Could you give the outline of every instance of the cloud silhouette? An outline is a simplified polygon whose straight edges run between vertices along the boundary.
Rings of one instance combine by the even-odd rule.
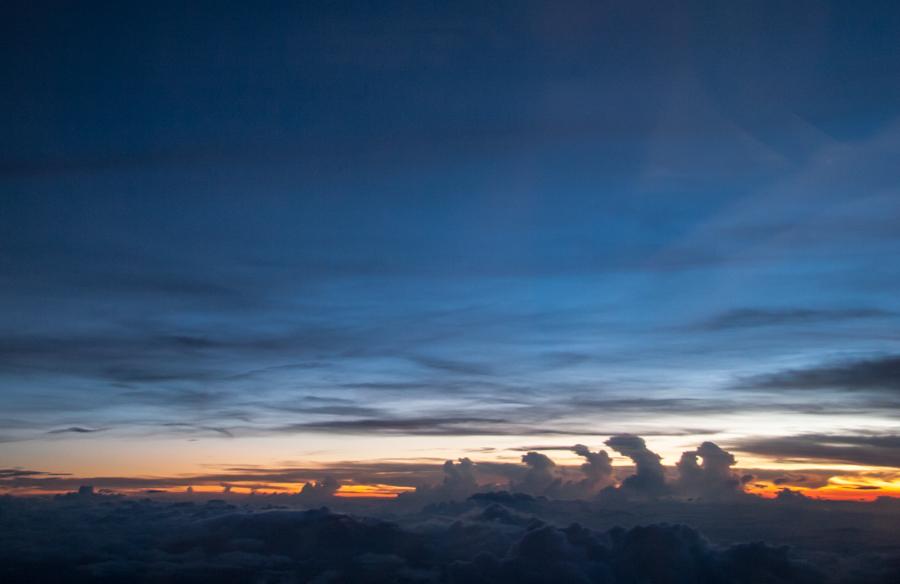
[[[732,472],[731,467],[736,464],[735,457],[712,442],[705,441],[696,450],[684,452],[676,466],[678,472],[677,489],[680,493],[693,497],[714,498],[732,497],[743,492],[739,489],[742,483],[741,477]]]
[[[78,426],[74,426],[66,428],[62,428],[49,431],[48,434],[57,434],[74,433],[83,434],[101,432],[106,430],[106,428],[90,428]]]
[[[2,515],[29,520],[7,522],[0,534],[0,579],[11,582],[65,581],[74,583],[104,581],[160,582],[325,581],[385,583],[407,581],[444,583],[579,582],[611,584],[666,583],[691,584],[798,584],[827,582],[829,578],[788,548],[758,543],[717,546],[686,525],[647,525],[628,528],[592,529],[575,523],[561,528],[505,506],[516,498],[495,497],[477,514],[442,522],[441,515],[425,513],[425,524],[404,524],[371,517],[333,513],[326,509],[240,509],[223,501],[174,502],[95,496],[37,500],[0,499]],[[879,582],[873,575],[889,576],[885,562],[871,557],[864,572],[854,572],[861,582]]]
[[[593,493],[597,491],[601,488],[609,485],[613,480],[613,469],[610,457],[607,452],[602,450],[595,452],[591,452],[587,446],[580,444],[575,444],[572,449],[576,454],[585,458],[586,462],[581,465],[581,470],[585,474],[585,478],[581,484],[582,488],[588,493]]]
[[[619,488],[624,495],[635,496],[657,497],[668,494],[670,490],[665,478],[665,471],[661,461],[661,457],[647,448],[644,440],[639,436],[627,434],[623,434],[610,437],[605,444],[618,453],[631,459],[635,465],[635,473],[623,480]]]
[[[512,490],[529,494],[545,495],[558,488],[560,481],[556,474],[556,465],[554,461],[544,454],[534,451],[522,455],[522,461],[528,468],[521,480],[511,483]]]
[[[741,384],[745,387],[760,389],[813,390],[832,389],[852,392],[863,391],[886,392],[893,394],[900,390],[900,356],[892,355],[854,361],[841,361],[812,367],[788,370],[750,378]]]
[[[889,317],[896,316],[894,312],[871,308],[837,309],[781,308],[743,308],[730,310],[714,316],[698,324],[698,328],[707,330],[720,331],[760,327],[796,325]]]
[[[326,477],[318,482],[313,481],[305,483],[298,495],[298,499],[302,501],[306,504],[313,504],[320,505],[332,500],[334,496],[340,488],[340,484],[338,480],[333,477]]]
[[[782,460],[838,464],[854,464],[867,466],[900,467],[900,435],[892,434],[828,434],[810,433],[778,437],[752,438],[736,441],[732,445],[735,449],[749,453],[773,457]]]

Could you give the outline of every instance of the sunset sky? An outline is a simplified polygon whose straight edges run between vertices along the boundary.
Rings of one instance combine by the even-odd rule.
[[[251,488],[296,491],[306,482],[336,476],[344,494],[389,495],[440,480],[442,462],[467,457],[483,465],[485,482],[501,483],[527,450],[543,451],[560,465],[581,465],[574,443],[605,450],[623,470],[632,461],[603,445],[612,435],[639,434],[668,467],[707,440],[735,454],[738,470],[754,476],[745,489],[770,496],[785,485],[826,499],[900,496],[900,294],[900,8],[800,2],[704,3],[672,11],[656,3],[573,3],[571,10],[549,10],[529,1],[491,10],[480,3],[378,3],[379,10],[320,2],[238,8],[122,3],[94,11],[63,3],[19,3],[0,23],[4,43],[0,167],[0,493],[59,492],[87,483],[114,490]]]

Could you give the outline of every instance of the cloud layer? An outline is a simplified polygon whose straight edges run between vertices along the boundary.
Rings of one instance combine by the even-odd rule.
[[[611,516],[581,502],[561,507],[543,499],[499,493],[495,496],[475,497],[456,510],[444,506],[387,521],[369,516],[340,514],[321,509],[273,508],[264,502],[237,507],[220,500],[176,502],[121,498],[86,493],[51,499],[0,498],[0,576],[8,582],[50,582],[167,581],[190,582],[263,580],[269,582],[321,581],[470,583],[545,582],[723,584],[890,583],[900,568],[889,555],[868,553],[854,545],[853,555],[838,556],[826,546],[803,550],[762,543],[714,544],[693,528],[682,524],[648,524],[639,526],[590,528],[578,523],[561,523],[540,518],[577,514],[587,522],[608,522]],[[785,502],[775,516],[757,506],[705,508],[705,517],[723,524],[749,513],[768,530],[795,512],[825,518],[832,523],[846,515],[841,511],[792,510]],[[645,514],[677,516],[678,508],[655,509],[635,507]],[[892,549],[900,542],[882,540],[882,549]],[[882,512],[897,513],[898,509],[885,508]]]

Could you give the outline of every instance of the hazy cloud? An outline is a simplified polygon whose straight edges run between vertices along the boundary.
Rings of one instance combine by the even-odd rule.
[[[726,330],[772,326],[785,326],[818,323],[829,323],[853,320],[869,319],[895,316],[896,313],[874,308],[838,309],[776,308],[743,308],[730,310],[719,314],[699,323],[696,328],[711,330]]]
[[[900,390],[900,356],[892,355],[855,361],[844,361],[812,367],[795,369],[754,377],[746,380],[744,387],[762,389],[816,390],[825,389],[834,389],[848,391],[885,391],[893,393]]]
[[[886,434],[862,434],[858,435],[824,434],[811,433],[779,437],[750,438],[734,442],[732,446],[739,451],[771,457],[781,460],[837,464],[853,464],[869,466],[900,467],[900,435]]]
[[[477,435],[597,435],[595,430],[573,427],[569,428],[549,426],[543,427],[534,427],[515,420],[499,418],[443,417],[438,416],[414,418],[370,418],[354,420],[335,420],[292,424],[273,429],[281,433],[322,432],[322,433],[365,434],[377,433],[382,434],[429,435],[461,436]]]
[[[322,480],[317,482],[313,481],[305,483],[298,496],[300,500],[306,504],[324,504],[331,500],[340,488],[340,483],[335,477],[326,477]]]
[[[774,457],[780,460],[852,464],[871,466],[900,467],[900,435],[890,434],[800,434],[791,436],[782,436],[766,438],[750,438],[735,442],[733,446],[740,451]]]
[[[101,432],[107,430],[107,428],[90,428],[78,426],[74,426],[66,428],[62,428],[49,431],[48,434],[59,434],[72,433],[83,434]]]

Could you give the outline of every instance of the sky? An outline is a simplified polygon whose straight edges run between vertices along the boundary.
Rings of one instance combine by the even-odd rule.
[[[707,440],[728,449],[767,494],[784,483],[837,498],[900,493],[900,220],[900,52],[895,50],[900,11],[893,3],[762,2],[747,3],[477,3],[292,3],[281,5],[19,3],[2,22],[4,87],[0,95],[0,413],[0,492],[53,491],[88,481],[113,488],[240,484],[297,490],[306,481],[337,474],[359,492],[398,493],[439,478],[443,460],[467,457],[488,465],[520,465],[523,450],[549,451],[561,465],[582,463],[574,442],[601,450],[612,435],[639,434],[668,467]],[[609,447],[615,466],[632,465],[628,455]]]

